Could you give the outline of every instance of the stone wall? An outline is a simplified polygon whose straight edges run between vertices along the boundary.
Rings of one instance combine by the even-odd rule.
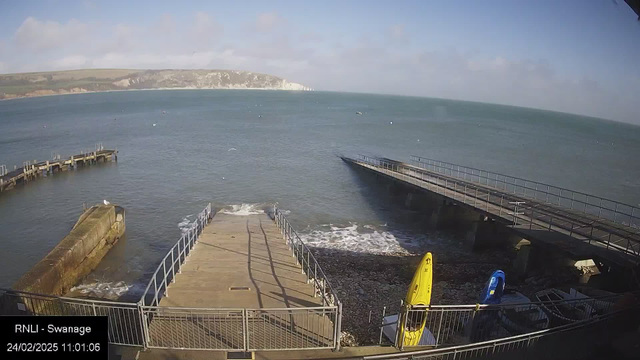
[[[113,205],[96,205],[85,211],[69,234],[47,255],[24,275],[14,284],[13,289],[28,292],[50,295],[63,295],[96,267],[104,256],[113,246],[125,232],[125,213],[123,208]]]

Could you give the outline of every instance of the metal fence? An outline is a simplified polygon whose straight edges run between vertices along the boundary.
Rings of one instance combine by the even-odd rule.
[[[593,318],[610,312],[623,295],[613,295],[604,297],[588,298],[581,298],[553,301],[489,305],[441,305],[405,307],[400,314],[397,326],[395,347],[401,349],[411,343],[410,339],[421,336],[421,342],[415,341],[412,345],[426,345],[430,346],[455,345],[479,342],[539,331]],[[416,333],[415,330],[421,328],[424,323],[424,333]]]
[[[387,173],[396,174],[404,181],[440,194],[469,205],[479,210],[496,215],[510,222],[509,226],[523,230],[537,230],[558,232],[590,243],[600,244],[607,249],[613,249],[634,256],[640,256],[640,233],[629,227],[618,227],[612,226],[570,213],[563,212],[561,208],[547,206],[543,203],[527,202],[525,198],[518,195],[482,185],[474,182],[457,179],[414,166],[391,160],[359,155],[359,162],[378,168]]]
[[[522,359],[582,359],[593,353],[597,346],[609,343],[616,335],[629,330],[637,330],[637,323],[638,310],[635,306],[615,310],[603,315],[565,325],[519,335],[506,337],[469,344],[444,347],[443,348],[381,355],[366,356],[362,357],[367,360],[398,359],[436,359],[443,360],[487,358]],[[629,329],[630,324],[636,327],[636,329]],[[636,321],[629,321],[635,317]]]
[[[526,197],[560,206],[628,226],[640,227],[640,208],[612,200],[543,183],[455,164],[417,156],[410,156],[410,161],[415,165],[425,169],[461,179],[475,182]]]
[[[310,250],[304,243],[290,224],[282,212],[278,208],[274,206],[273,212],[274,216],[274,220],[277,226],[281,231],[285,240],[291,249],[296,260],[301,267],[304,274],[307,275],[307,282],[312,282],[315,288],[316,295],[320,295],[323,301],[323,306],[332,306],[340,304],[337,296],[325,274]]]
[[[315,307],[247,309],[243,308],[192,308],[159,306],[162,296],[169,296],[168,288],[192,250],[202,230],[212,218],[211,205],[208,205],[198,216],[193,225],[169,251],[155,271],[140,301],[143,331],[146,346],[152,348],[192,349],[197,350],[232,350],[243,351],[301,349],[340,349],[341,305],[326,276],[309,250],[299,238],[280,210],[274,206],[273,219],[282,233],[308,282],[315,287],[314,296],[321,296],[323,306]]]
[[[339,344],[336,324],[338,313],[337,307],[293,308],[271,309],[247,309],[241,308],[219,309],[168,307],[143,307],[145,318],[144,329],[148,342],[147,346],[151,348],[162,348],[204,350],[249,351],[261,351],[291,349],[335,349]]]
[[[198,238],[205,226],[209,223],[213,216],[210,203],[197,217],[188,229],[184,231],[181,237],[175,245],[170,249],[162,260],[153,274],[141,298],[141,302],[143,306],[158,306],[163,296],[168,296],[168,288],[169,284],[175,281],[175,275],[181,272],[182,266],[187,259],[196,243]]]
[[[141,346],[145,343],[142,331],[141,311],[137,304],[118,302],[70,298],[37,294],[6,289],[0,289],[0,315],[52,315],[97,316],[108,316],[108,327],[109,342],[115,344]]]

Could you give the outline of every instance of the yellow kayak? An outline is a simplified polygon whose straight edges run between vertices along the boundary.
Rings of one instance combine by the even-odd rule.
[[[432,276],[433,270],[432,266],[433,260],[432,255],[429,251],[422,259],[414,275],[405,299],[405,307],[410,308],[417,305],[426,306],[430,304],[432,288]],[[414,346],[418,345],[422,336],[425,326],[427,313],[423,311],[410,311],[408,317],[406,311],[403,310],[400,323],[400,334],[404,346]]]

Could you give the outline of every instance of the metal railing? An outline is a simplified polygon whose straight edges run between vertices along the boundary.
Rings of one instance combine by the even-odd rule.
[[[580,359],[587,358],[598,345],[606,344],[617,335],[628,330],[629,318],[638,312],[637,307],[628,307],[630,308],[617,309],[607,314],[589,319],[557,327],[524,334],[470,344],[425,350],[399,353],[367,356],[362,357],[366,360],[399,359],[433,359],[446,360],[482,358],[535,359]]]
[[[336,327],[338,312],[337,307],[317,307],[268,309],[220,308],[192,308],[144,306],[143,310],[145,315],[144,330],[148,340],[147,347],[154,348],[189,349],[200,350],[253,351],[319,349],[335,349],[339,344]]]
[[[578,298],[554,301],[505,304],[495,305],[442,305],[420,306],[405,306],[398,318],[395,346],[400,349],[404,347],[411,335],[410,329],[422,326],[423,322],[426,334],[422,336],[422,345],[437,347],[443,345],[455,345],[478,342],[538,331],[588,319],[605,314],[611,311],[622,295],[612,295],[603,297],[585,298]]]
[[[593,221],[562,212],[561,208],[542,206],[534,202],[528,203],[518,195],[488,187],[474,182],[453,178],[424,169],[396,161],[363,155],[359,155],[359,162],[378,168],[385,172],[397,174],[402,180],[469,205],[481,211],[495,215],[511,223],[509,226],[523,230],[538,230],[558,232],[589,243],[599,244],[607,249],[613,249],[636,257],[640,256],[640,235],[631,228],[627,227],[615,228],[597,221]]]
[[[182,266],[190,254],[202,231],[212,218],[211,204],[208,204],[206,208],[200,213],[188,229],[184,231],[181,237],[175,245],[169,250],[156,269],[151,278],[141,298],[141,305],[146,306],[158,306],[160,300],[164,296],[168,296],[168,288],[169,284],[175,281],[175,275],[181,272]],[[149,293],[153,286],[153,292]]]
[[[340,349],[341,305],[324,273],[309,250],[299,238],[282,213],[275,206],[273,220],[281,231],[307,279],[314,287],[314,296],[321,296],[322,306],[315,307],[250,309],[244,308],[192,308],[159,306],[162,296],[170,296],[167,290],[191,252],[201,232],[212,218],[210,203],[198,216],[191,227],[163,258],[153,275],[139,303],[141,311],[143,333],[146,347],[155,348],[259,351],[289,349],[293,350],[310,349]]]
[[[620,202],[539,182],[469,167],[412,155],[409,160],[417,166],[433,171],[461,179],[475,182],[526,197],[560,206],[628,226],[640,227],[640,208]]]
[[[24,315],[41,316],[45,315],[104,316],[108,316],[108,330],[109,342],[113,344],[124,345],[143,346],[144,340],[141,324],[141,311],[137,304],[120,302],[70,298],[37,294],[0,288],[0,315]]]
[[[340,302],[328,279],[310,250],[304,243],[282,213],[275,205],[273,210],[275,223],[282,233],[284,238],[291,249],[297,262],[301,267],[303,272],[307,277],[307,282],[312,282],[316,290],[316,295],[319,294],[323,302],[323,306],[333,306],[341,303]]]

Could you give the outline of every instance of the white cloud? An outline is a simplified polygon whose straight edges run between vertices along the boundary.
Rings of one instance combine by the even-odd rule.
[[[84,7],[88,9],[95,9],[97,5],[96,4],[94,1],[86,0],[85,0],[82,2]]]
[[[257,30],[262,32],[267,31],[271,31],[284,22],[284,19],[280,18],[275,12],[269,12],[265,13],[258,14],[255,25]]]
[[[83,68],[90,64],[89,59],[82,55],[70,55],[72,56],[67,56],[60,59],[56,60],[52,63],[53,67],[57,69],[64,70]]]
[[[88,38],[90,29],[88,25],[77,20],[73,19],[64,24],[54,21],[41,21],[32,17],[27,17],[14,34],[14,41],[18,47],[38,52],[63,47],[75,42]]]
[[[402,24],[396,24],[390,28],[390,31],[391,35],[395,38],[401,38],[405,36],[404,25]]]
[[[194,50],[202,50],[210,48],[223,35],[223,26],[213,19],[209,14],[202,12],[197,12],[195,16],[192,29],[191,29],[194,46]]]

